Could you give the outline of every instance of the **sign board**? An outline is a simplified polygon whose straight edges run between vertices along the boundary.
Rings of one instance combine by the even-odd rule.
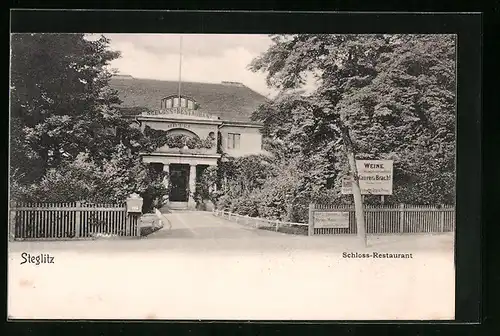
[[[350,177],[343,177],[342,180],[341,190],[341,194],[351,194],[353,193],[352,188],[352,178]]]
[[[191,128],[191,125],[183,123],[164,123],[164,126],[167,128]]]
[[[393,160],[356,160],[357,169],[360,181],[359,182],[362,195],[392,195],[393,177]],[[352,194],[352,178],[344,177],[342,181],[342,187],[341,194]]]
[[[314,224],[314,228],[349,228],[349,212],[314,212],[313,216]]]
[[[210,115],[210,114],[199,111],[195,109],[184,107],[173,107],[169,108],[163,108],[159,110],[153,110],[155,111],[149,110],[144,112],[146,113],[143,114],[150,115],[171,115],[175,114],[182,115],[198,117],[212,119],[218,119],[217,116]]]
[[[134,212],[139,213],[142,211],[143,199],[139,195],[135,194],[131,194],[127,200],[126,199],[126,204],[127,212]]]

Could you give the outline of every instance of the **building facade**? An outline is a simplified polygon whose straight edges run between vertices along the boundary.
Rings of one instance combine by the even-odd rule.
[[[196,187],[196,181],[207,167],[217,165],[223,153],[235,157],[261,153],[262,142],[261,125],[250,120],[251,113],[266,101],[265,97],[253,91],[240,83],[226,82],[219,84],[181,82],[180,91],[178,82],[137,79],[127,76],[120,76],[112,79],[111,86],[117,90],[122,103],[120,107],[123,113],[139,124],[142,131],[161,131],[170,136],[182,136],[186,141],[186,145],[178,147],[161,146],[155,152],[142,154],[143,161],[155,165],[160,165],[168,177],[163,181],[169,190],[169,206],[173,208],[195,208],[194,192]],[[188,143],[203,143],[203,146],[192,146]]]

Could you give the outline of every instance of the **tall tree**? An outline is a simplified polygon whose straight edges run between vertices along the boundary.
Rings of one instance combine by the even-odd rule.
[[[12,38],[11,85],[11,198],[39,202],[53,202],[86,200],[112,202],[119,202],[132,192],[140,193],[144,198],[144,211],[150,210],[166,191],[161,182],[162,177],[141,161],[140,153],[154,150],[158,144],[120,115],[115,106],[120,103],[116,92],[109,88],[108,83],[112,75],[108,67],[110,61],[120,56],[118,52],[110,50],[108,39],[102,36],[98,38],[89,38],[83,34],[13,34]]]
[[[75,159],[79,152],[88,152],[93,156],[111,155],[112,138],[107,130],[113,129],[118,118],[111,105],[119,103],[117,95],[107,87],[111,74],[106,67],[110,61],[118,57],[120,53],[109,50],[108,41],[105,37],[89,40],[82,34],[12,34],[11,42],[11,166],[17,177],[26,182],[35,181],[41,178],[48,168],[57,167],[63,159]]]
[[[249,66],[253,71],[266,71],[268,84],[284,92],[305,86],[309,74],[317,78],[317,86],[307,98],[307,104],[294,104],[309,113],[309,118],[286,133],[287,137],[297,129],[301,129],[309,135],[299,138],[300,148],[309,150],[308,156],[321,155],[327,159],[327,153],[321,151],[326,147],[334,151],[344,150],[344,157],[329,155],[328,161],[338,160],[342,164],[349,164],[351,173],[356,178],[357,173],[354,159],[365,158],[385,158],[395,160],[395,199],[421,202],[450,201],[453,190],[454,169],[455,75],[455,41],[453,36],[443,35],[305,35],[272,35],[272,46]],[[256,114],[257,120],[269,121],[271,116],[261,109],[260,115]],[[282,115],[294,115],[293,104],[287,104],[293,108],[281,111]],[[292,100],[304,102],[303,95]],[[359,210],[359,196],[355,201]],[[358,230],[364,230],[360,221]],[[358,210],[358,219],[363,217]]]

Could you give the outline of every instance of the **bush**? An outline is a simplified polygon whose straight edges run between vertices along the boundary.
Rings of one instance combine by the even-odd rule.
[[[92,199],[93,200],[99,200],[98,194],[96,194],[96,189],[98,189],[99,181],[98,169],[94,163],[87,161],[87,156],[83,154],[78,156],[76,160],[65,165],[59,169],[49,169],[41,179],[40,181],[28,185],[14,184],[14,188],[18,189],[13,191],[12,196],[14,200],[30,202],[72,202]]]
[[[237,209],[238,214],[243,215],[247,215],[251,217],[258,217],[259,215],[258,206],[259,208],[259,202],[260,202],[257,198],[252,195],[246,195],[248,196],[243,196],[239,198],[232,204],[234,212]]]
[[[26,185],[21,184],[14,181],[11,185],[11,199],[16,201],[37,202],[46,202],[50,203],[62,202],[89,201],[107,203],[116,203],[123,202],[132,193],[139,193],[144,199],[143,212],[149,212],[155,207],[161,206],[162,198],[167,192],[162,183],[162,174],[156,174],[124,148],[113,157],[99,166],[85,154],[80,154],[74,161],[64,162],[58,169],[49,169],[39,181]]]
[[[142,212],[147,213],[153,212],[155,208],[161,208],[164,204],[164,196],[168,193],[165,187],[161,181],[155,181],[150,183],[146,189],[140,194],[143,199],[143,203]]]

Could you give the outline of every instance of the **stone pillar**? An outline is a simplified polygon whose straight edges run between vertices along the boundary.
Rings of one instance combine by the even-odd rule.
[[[194,193],[196,189],[196,165],[191,163],[190,167],[189,184],[189,195],[188,208],[193,209],[196,207],[196,203],[194,197]]]
[[[212,187],[212,191],[216,192],[217,190],[217,182],[214,182],[213,186]],[[215,165],[211,165],[208,167],[218,167]]]
[[[163,172],[166,174],[164,178],[163,179],[163,183],[166,189],[167,188],[168,190],[169,182],[169,164],[164,164],[163,167]]]
[[[210,199],[208,200],[206,200],[206,210],[211,211],[215,210],[215,206]],[[209,188],[211,193],[213,192],[217,192],[217,182],[218,181],[214,182],[212,186]],[[216,167],[216,165],[210,165],[210,167]]]

